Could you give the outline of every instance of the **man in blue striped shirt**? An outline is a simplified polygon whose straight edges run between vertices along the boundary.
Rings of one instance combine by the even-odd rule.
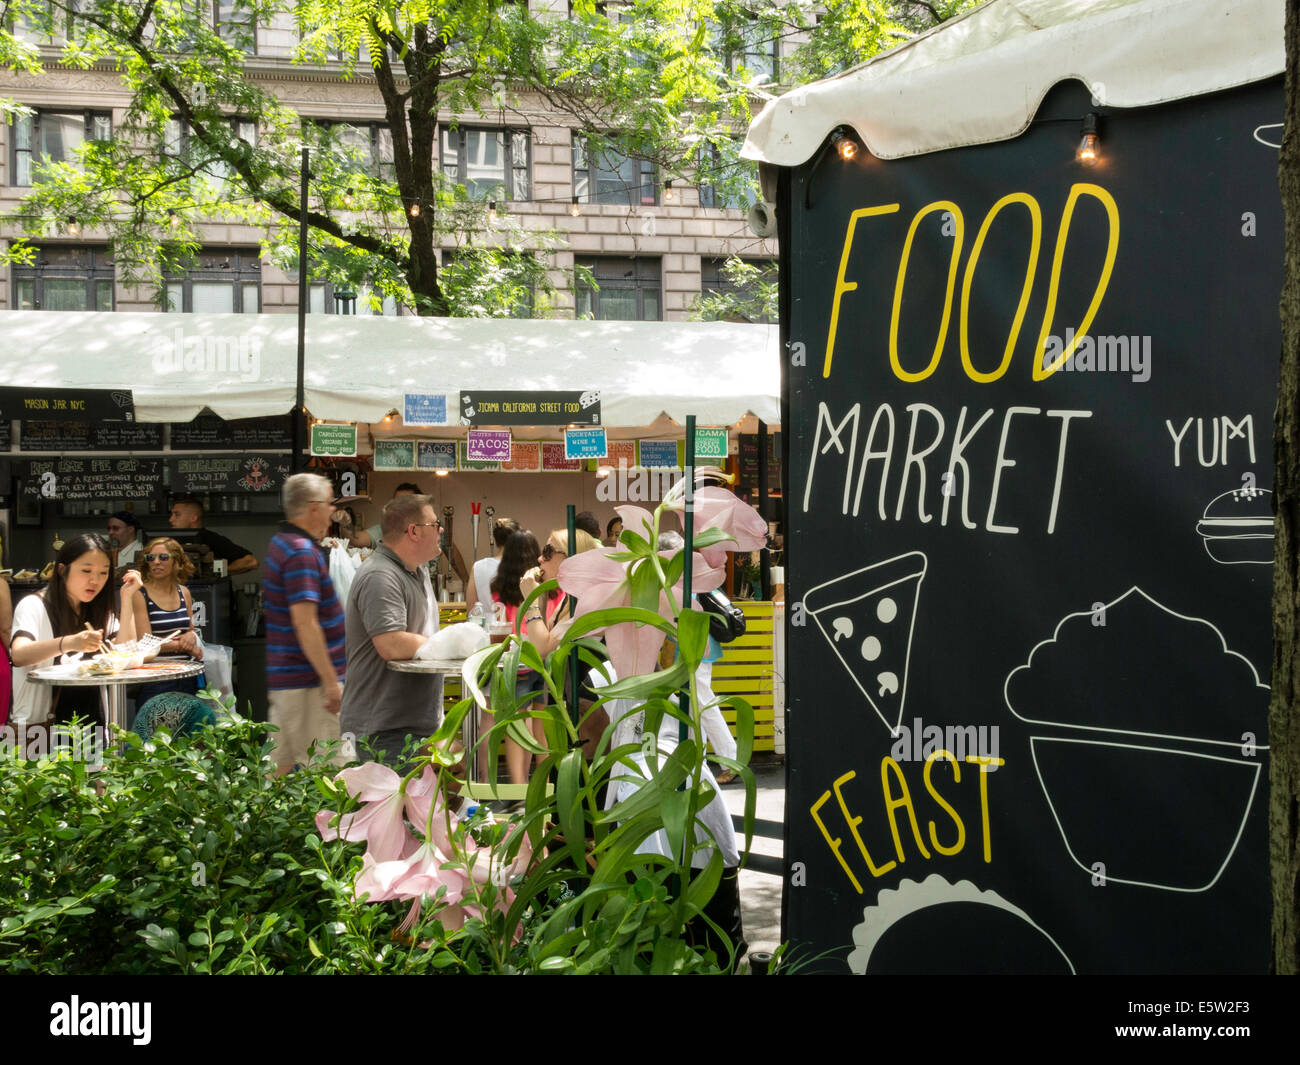
[[[278,727],[274,755],[281,774],[307,762],[310,745],[317,740],[339,740],[339,715],[346,658],[344,612],[329,575],[329,558],[318,542],[328,530],[333,508],[333,487],[326,478],[304,472],[287,478],[282,490],[286,518],[267,550],[263,595],[267,634],[267,673],[270,723]]]

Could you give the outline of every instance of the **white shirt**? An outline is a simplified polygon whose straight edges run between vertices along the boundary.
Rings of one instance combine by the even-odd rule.
[[[472,571],[472,577],[476,590],[479,602],[484,604],[484,610],[490,610],[492,602],[492,597],[490,585],[497,573],[500,563],[499,558],[489,557],[480,559],[473,564]]]
[[[130,565],[134,563],[138,560],[142,545],[139,540],[132,540],[128,545],[118,548],[117,559],[117,566],[123,566]]]
[[[31,670],[47,666],[60,656],[53,657],[24,668],[14,666],[12,670],[13,688],[12,720],[14,724],[43,724],[51,717],[54,689],[51,685],[28,682],[27,675]],[[14,611],[12,632],[16,635],[20,633],[28,635],[36,642],[54,640],[55,635],[41,594],[37,593],[22,598]],[[110,613],[105,632],[110,634],[118,628],[115,616]]]

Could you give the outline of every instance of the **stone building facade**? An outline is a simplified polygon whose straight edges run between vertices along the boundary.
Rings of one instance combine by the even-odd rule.
[[[512,164],[528,187],[528,196],[502,205],[526,228],[559,231],[563,246],[546,254],[548,272],[559,294],[548,313],[563,318],[577,313],[606,318],[683,320],[702,290],[719,287],[718,268],[729,255],[765,265],[776,261],[776,242],[757,238],[747,225],[747,203],[721,204],[711,187],[673,182],[669,202],[664,182],[650,170],[633,175],[641,185],[612,203],[596,172],[578,170],[586,160],[565,117],[507,86],[509,109],[476,115],[443,115],[442,164],[450,168],[463,152],[480,173],[510,181]],[[50,48],[45,73],[38,77],[0,73],[0,93],[37,110],[23,125],[0,123],[0,212],[13,211],[30,188],[26,172],[39,148],[67,151],[82,136],[101,136],[121,123],[129,98],[117,75],[109,69],[70,70],[57,64],[58,49]],[[42,242],[37,266],[2,268],[0,308],[157,310],[150,293],[129,287],[117,279],[101,238],[59,226]],[[287,313],[297,312],[297,282],[257,252],[264,231],[247,225],[217,223],[201,226],[205,252],[193,274],[168,288],[173,309]],[[245,71],[306,120],[350,124],[363,136],[383,136],[384,106],[363,64],[350,82],[341,78],[342,65],[294,65],[290,59],[299,38],[290,22],[258,28],[256,54],[246,58]],[[590,268],[601,286],[599,292],[574,294],[574,263]],[[330,290],[318,284],[311,294],[309,310],[331,314],[337,309]],[[453,116],[471,139],[448,143]],[[20,232],[13,222],[0,226],[0,239],[11,239]],[[533,8],[558,6],[557,0],[533,0]],[[357,301],[357,313],[368,313],[364,296]],[[526,142],[526,159],[520,167],[517,155]],[[406,313],[389,302],[385,313]]]

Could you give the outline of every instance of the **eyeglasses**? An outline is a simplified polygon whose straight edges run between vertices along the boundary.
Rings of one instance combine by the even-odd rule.
[[[160,554],[147,554],[143,557],[146,563],[151,563],[155,561],[170,561],[172,557],[169,553],[162,553]]]
[[[556,554],[567,557],[567,552],[559,549],[548,543],[543,548],[541,554],[542,561],[550,561],[552,557]]]
[[[411,523],[411,527],[425,527],[442,528],[441,523],[437,521],[425,523]]]

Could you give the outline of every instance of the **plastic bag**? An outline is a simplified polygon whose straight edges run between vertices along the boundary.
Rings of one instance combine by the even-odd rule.
[[[224,696],[233,696],[233,648],[225,645],[205,644],[203,648],[203,659],[204,671],[202,687],[218,689]]]

